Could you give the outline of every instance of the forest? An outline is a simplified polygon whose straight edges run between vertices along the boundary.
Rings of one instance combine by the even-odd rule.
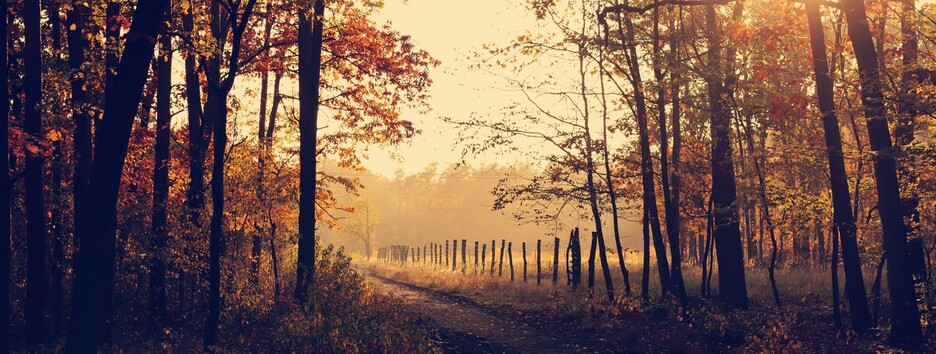
[[[936,2],[929,0],[488,0],[447,4],[478,20],[453,20],[451,26],[476,23],[479,39],[486,32],[483,16],[508,16],[519,32],[503,30],[498,41],[464,49],[465,37],[434,38],[424,29],[442,25],[439,0],[0,0],[1,83],[0,165],[0,287],[0,352],[25,352],[562,353],[729,352],[936,352]],[[484,77],[475,93],[454,95],[437,87],[452,84],[455,72]],[[445,62],[440,48],[455,48],[459,58]],[[419,168],[385,168],[404,161],[421,163]],[[455,153],[455,163],[433,154],[437,150]]]

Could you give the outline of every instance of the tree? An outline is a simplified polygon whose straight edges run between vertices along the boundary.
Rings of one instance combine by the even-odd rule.
[[[169,193],[169,172],[170,156],[169,152],[171,119],[172,41],[167,27],[159,37],[159,52],[157,61],[157,100],[156,135],[154,159],[152,227],[152,238],[150,262],[149,299],[149,310],[151,333],[158,335],[162,332],[166,303],[166,259],[168,238],[167,211],[167,200]],[[168,24],[171,17],[171,10],[167,10],[165,15]]]
[[[209,250],[209,268],[208,272],[209,290],[208,316],[206,320],[203,341],[205,351],[213,352],[212,346],[216,343],[221,311],[221,256],[224,239],[224,177],[225,157],[227,146],[227,99],[242,64],[240,57],[243,37],[257,0],[248,0],[241,8],[241,3],[225,4],[223,14],[221,0],[213,0],[210,5],[211,31],[216,45],[210,57],[202,58],[208,84],[204,110],[205,118],[213,127],[213,160],[211,185],[212,189],[212,215],[210,223]],[[227,74],[222,77],[222,63],[229,32],[231,48],[227,58]]]
[[[316,182],[317,137],[322,56],[324,8],[324,0],[314,0],[311,14],[307,9],[300,10],[298,43],[299,49],[299,106],[300,158],[299,243],[294,299],[301,305],[307,305],[309,298],[307,293],[309,287],[314,280],[316,239],[315,235],[316,213]]]
[[[46,278],[46,247],[47,241],[45,211],[43,200],[43,150],[40,144],[42,140],[42,115],[40,108],[42,97],[42,80],[40,26],[40,0],[35,0],[24,1],[23,22],[25,34],[25,70],[24,74],[25,110],[24,130],[32,139],[28,142],[25,174],[26,192],[27,252],[27,295],[25,309],[27,346],[31,349],[35,349],[45,341],[45,296],[47,287]]]
[[[896,155],[897,150],[893,146],[888,126],[878,59],[863,0],[843,0],[841,4],[848,27],[848,33],[854,49],[861,84],[860,89],[871,149],[875,153],[874,168],[878,198],[877,208],[883,228],[884,249],[889,255],[887,264],[888,286],[890,290],[892,314],[891,319],[891,340],[902,345],[917,345],[922,337],[920,326],[919,314],[916,304],[910,265],[906,228],[903,218],[904,214],[900,199],[900,188],[897,176]]]
[[[0,18],[0,71],[0,352],[10,352],[10,316],[11,254],[11,186],[9,166],[9,139],[10,104],[8,50],[8,24],[7,19],[8,1],[0,1],[0,14],[4,14],[4,18]]]
[[[635,115],[637,126],[640,151],[640,164],[643,206],[645,221],[649,223],[658,267],[658,274],[660,278],[661,289],[664,294],[673,293],[673,281],[670,275],[670,269],[666,253],[666,247],[663,240],[656,195],[653,164],[651,158],[648,123],[648,115],[643,86],[643,81],[637,56],[635,29],[630,14],[623,15],[619,13],[618,24],[618,32],[622,45],[625,49],[626,71],[618,65],[618,70],[626,75],[631,84],[634,97]]]
[[[708,58],[711,76],[706,78],[711,116],[710,130],[712,143],[712,156],[711,161],[712,175],[713,229],[719,272],[719,295],[731,306],[737,308],[747,308],[747,299],[741,239],[736,201],[737,197],[736,184],[730,135],[730,121],[731,115],[728,105],[728,99],[730,92],[726,87],[724,74],[726,69],[722,64],[724,54],[722,50],[722,35],[718,23],[715,5],[707,5],[705,11],[706,35],[709,48]]]
[[[852,213],[849,188],[844,161],[841,136],[835,106],[832,78],[828,66],[824,33],[819,6],[816,1],[809,1],[806,5],[816,85],[816,90],[827,149],[833,205],[833,227],[842,245],[842,253],[846,278],[846,295],[849,299],[851,314],[850,318],[853,329],[860,333],[866,330],[870,324],[870,317],[859,255],[854,217]]]
[[[351,216],[351,220],[348,226],[348,230],[355,238],[363,243],[365,250],[366,258],[370,259],[373,248],[377,235],[377,231],[380,226],[379,218],[377,213],[378,211],[370,201],[366,200],[362,200],[355,204],[354,214]]]
[[[114,82],[107,87],[105,98],[106,111],[95,136],[97,146],[88,189],[87,211],[83,215],[88,219],[81,224],[83,238],[81,247],[76,255],[74,294],[66,350],[70,352],[95,352],[103,342],[105,329],[112,315],[115,270],[114,255],[116,224],[116,205],[132,124],[139,104],[159,29],[169,2],[165,0],[139,0]]]

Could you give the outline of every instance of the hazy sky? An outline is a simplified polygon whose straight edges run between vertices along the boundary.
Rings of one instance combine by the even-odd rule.
[[[389,152],[376,149],[371,150],[369,160],[364,162],[365,168],[390,177],[399,169],[408,174],[419,171],[432,162],[455,163],[461,160],[461,148],[453,145],[458,135],[452,125],[443,122],[438,118],[443,116],[466,120],[472,112],[489,112],[505,105],[517,98],[516,93],[505,90],[496,84],[498,75],[484,69],[468,69],[479,60],[472,58],[472,54],[482,49],[483,44],[505,44],[526,30],[536,27],[535,18],[524,7],[524,1],[485,0],[386,0],[386,4],[375,19],[378,24],[390,22],[393,29],[410,36],[418,48],[425,50],[441,62],[440,66],[431,70],[431,76],[434,82],[431,88],[431,112],[426,114],[410,111],[405,111],[404,118],[415,122],[422,133],[414,138],[411,144],[399,147],[399,153],[406,158],[402,161],[393,161]]]

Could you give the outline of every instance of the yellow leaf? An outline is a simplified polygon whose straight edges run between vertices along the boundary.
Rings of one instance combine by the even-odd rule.
[[[75,31],[77,28],[76,24],[73,23],[69,28],[70,31]]]

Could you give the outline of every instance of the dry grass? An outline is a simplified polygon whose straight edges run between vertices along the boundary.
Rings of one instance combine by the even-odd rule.
[[[389,278],[437,290],[466,295],[485,303],[515,306],[535,306],[540,302],[547,302],[551,293],[568,290],[564,266],[560,264],[558,284],[553,285],[551,261],[543,264],[542,284],[536,285],[535,262],[528,265],[528,281],[523,283],[522,262],[515,262],[514,282],[510,281],[509,266],[505,264],[502,276],[498,276],[497,268],[491,276],[489,264],[487,271],[476,273],[471,260],[465,275],[460,270],[452,271],[450,267],[408,263],[402,266],[379,261],[356,258],[357,265]],[[777,269],[775,278],[783,303],[803,305],[830,305],[832,296],[830,270],[828,266],[797,266]],[[766,267],[750,266],[746,270],[747,290],[752,302],[768,305],[774,303]],[[629,255],[625,261],[629,274],[633,297],[640,297],[641,274],[641,261],[637,255]],[[701,268],[695,265],[685,265],[682,271],[689,296],[700,295]],[[613,284],[617,298],[624,294],[623,277],[615,258],[610,264]],[[652,266],[650,272],[649,291],[652,297],[658,297],[661,292],[656,267]],[[596,263],[595,278],[595,291],[604,294],[604,283],[600,266]],[[874,276],[873,270],[865,270],[865,283],[869,296]],[[718,293],[718,271],[712,275],[713,295]],[[844,274],[840,268],[839,275],[840,294],[844,288]],[[583,287],[587,281],[587,262],[583,266]],[[886,282],[882,282],[882,292],[886,293]]]

